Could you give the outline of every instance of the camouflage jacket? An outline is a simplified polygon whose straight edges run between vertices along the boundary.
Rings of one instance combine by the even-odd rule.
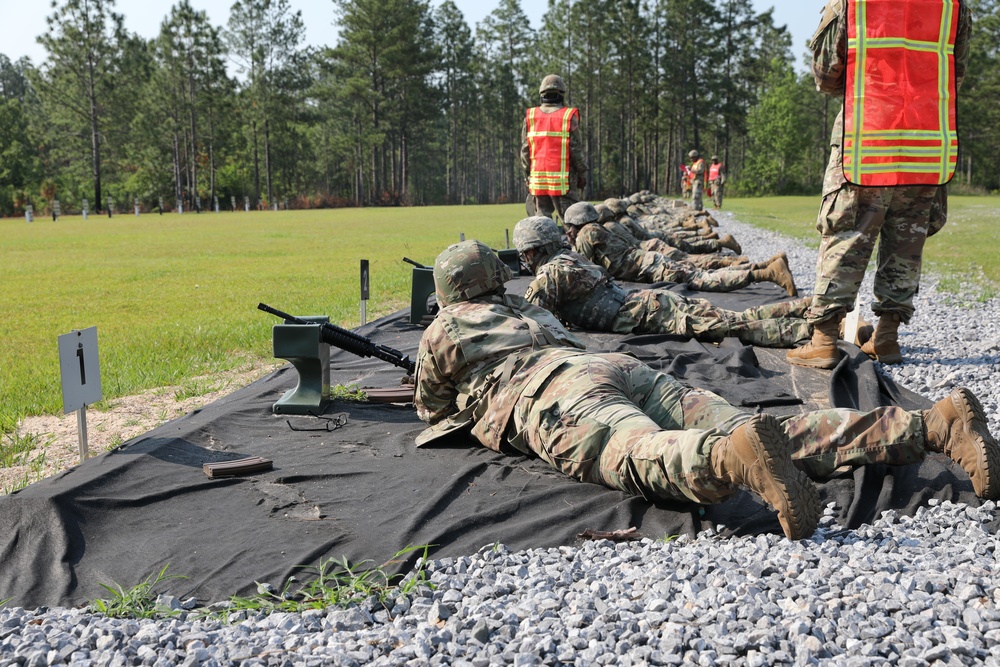
[[[563,304],[588,299],[598,288],[612,280],[604,269],[574,251],[560,251],[543,264],[537,268],[535,277],[525,292],[525,300],[562,317],[561,309]],[[570,324],[580,324],[575,321]]]
[[[564,359],[580,354],[584,346],[568,332],[552,314],[516,296],[494,294],[451,305],[441,310],[422,336],[417,357],[415,402],[419,418],[432,426],[417,437],[417,444],[422,445],[448,432],[471,425],[473,435],[485,446],[500,452],[514,402],[525,392],[537,388]]]
[[[818,90],[830,96],[842,98],[845,94],[847,57],[847,0],[828,0],[820,24],[808,45],[812,54],[812,73]],[[969,60],[972,17],[966,1],[959,4],[959,11],[954,60],[957,90],[963,82]],[[831,133],[831,159],[825,175],[823,190],[824,196],[840,189],[847,182],[842,169],[830,167],[842,165],[843,113],[841,109],[834,123]]]
[[[579,128],[579,121],[574,117],[570,129],[570,159],[571,189],[576,186],[579,176],[587,174],[588,169],[582,134]],[[530,177],[531,169],[531,150],[528,140],[528,130],[526,119],[522,124],[522,139],[520,153],[520,160],[525,180]],[[566,107],[562,104],[543,104],[539,107],[547,114]]]
[[[593,223],[582,226],[575,241],[575,250],[591,261],[604,267],[607,272],[619,280],[636,282],[639,277],[644,251],[638,248],[637,242],[630,243],[625,237],[611,231],[599,224]]]

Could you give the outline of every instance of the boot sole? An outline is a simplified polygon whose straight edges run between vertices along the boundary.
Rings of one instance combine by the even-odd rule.
[[[981,481],[977,484],[977,476],[970,475],[977,496],[987,499],[994,499],[1000,496],[1000,448],[989,433],[985,413],[978,399],[967,388],[959,388],[952,393],[950,398],[962,421],[962,428],[976,444],[976,456],[977,470],[982,472]]]
[[[805,359],[793,358],[786,352],[786,359],[790,364],[804,367],[815,368],[826,370],[830,370],[836,367],[840,360],[840,355],[835,359]]]
[[[797,540],[809,537],[815,531],[821,512],[820,501],[817,489],[808,477],[792,463],[793,448],[778,420],[770,414],[754,415],[757,424],[749,424],[753,437],[748,439],[758,461],[764,462],[764,467],[754,466],[761,477],[766,475],[765,479],[754,479],[750,488],[778,511],[779,521],[788,539]],[[773,492],[781,499],[767,497]]]
[[[875,334],[873,329],[868,335],[868,340],[864,341],[860,347],[861,351],[867,355],[871,359],[887,365],[900,364],[904,361],[901,353],[894,353],[879,355],[874,346],[874,342],[872,336]],[[861,335],[861,329],[859,329],[859,339]]]

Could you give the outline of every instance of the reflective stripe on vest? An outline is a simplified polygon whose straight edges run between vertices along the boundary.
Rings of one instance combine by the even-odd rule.
[[[571,120],[579,115],[578,109],[566,107],[551,113],[544,113],[538,106],[527,110],[526,117],[528,131],[527,138],[530,147],[531,165],[528,187],[531,195],[566,195],[570,189],[570,166],[569,161]]]
[[[959,0],[847,0],[848,42],[844,113],[843,170],[847,181],[860,186],[939,185],[949,182],[957,166],[958,144],[954,55],[958,18]]]

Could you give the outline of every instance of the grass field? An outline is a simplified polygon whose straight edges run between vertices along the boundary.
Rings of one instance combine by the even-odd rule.
[[[997,295],[1000,280],[1000,199],[993,197],[953,197],[949,197],[949,221],[939,233],[928,239],[925,251],[926,270],[942,275],[942,288],[973,298],[989,298]],[[727,200],[724,206],[742,221],[800,239],[813,247],[819,247],[819,234],[814,227],[820,201],[819,196]]]
[[[401,260],[405,256],[426,264],[461,234],[504,248],[505,235],[524,214],[520,203],[502,206],[359,209],[106,217],[39,219],[29,225],[22,219],[0,220],[2,348],[0,352],[0,431],[9,432],[21,417],[62,411],[57,339],[60,334],[92,326],[98,328],[103,395],[110,399],[240,366],[256,359],[271,359],[271,328],[278,320],[255,309],[259,301],[299,315],[325,314],[346,328],[359,324],[359,259],[371,260],[371,297],[367,310],[369,320],[408,306],[411,266]],[[933,267],[947,276],[950,288],[989,296],[1000,283],[998,248],[1000,198],[952,198],[950,223],[928,243],[927,256]],[[816,244],[816,197],[727,200],[726,207],[742,220]]]

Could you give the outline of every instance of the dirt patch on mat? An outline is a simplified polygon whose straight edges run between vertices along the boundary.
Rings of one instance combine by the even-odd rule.
[[[202,407],[251,383],[280,366],[284,362],[259,362],[251,366],[192,379],[181,386],[157,388],[137,395],[112,400],[108,410],[87,409],[88,450],[91,456],[107,451],[166,422]],[[19,464],[11,467],[0,468],[0,495],[55,474],[80,463],[80,450],[76,412],[68,415],[52,415],[27,418],[18,425],[16,438],[34,440],[34,447],[18,455]]]

